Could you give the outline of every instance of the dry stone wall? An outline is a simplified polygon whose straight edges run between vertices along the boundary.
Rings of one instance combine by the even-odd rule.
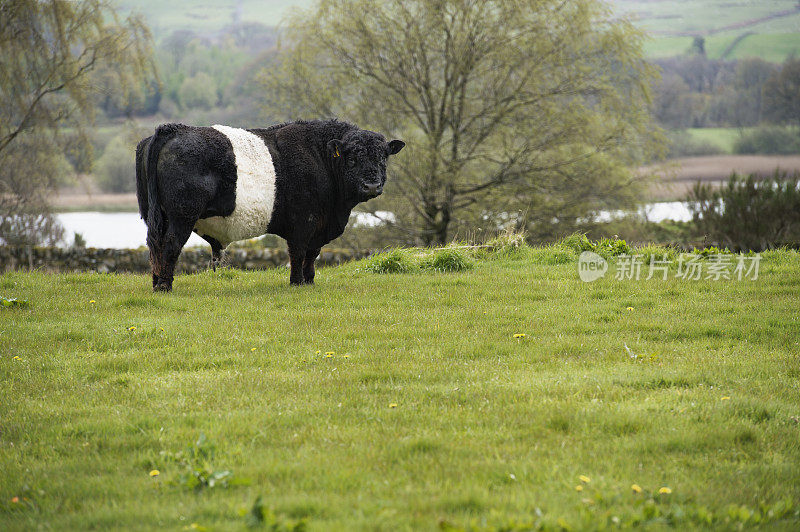
[[[102,273],[121,272],[146,273],[150,272],[149,253],[146,248],[132,249],[60,248],[0,246],[0,272],[19,270],[37,270],[53,272],[86,272],[93,271]],[[226,252],[223,264],[239,269],[254,270],[273,268],[287,265],[289,261],[287,250],[278,248],[272,249],[229,248]],[[192,273],[202,271],[209,267],[211,255],[209,250],[183,249],[176,270],[180,273]],[[334,265],[368,256],[371,252],[343,249],[323,248],[317,263],[319,265]]]

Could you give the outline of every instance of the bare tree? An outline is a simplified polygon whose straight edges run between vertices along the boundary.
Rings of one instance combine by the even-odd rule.
[[[642,56],[639,33],[626,21],[613,19],[605,5],[594,0],[387,0],[377,3],[360,0],[321,0],[315,9],[290,21],[276,67],[263,73],[268,108],[280,107],[291,118],[313,115],[339,116],[406,140],[410,148],[399,156],[385,196],[374,207],[394,212],[397,225],[426,244],[445,242],[460,226],[496,226],[509,222],[547,225],[556,218],[576,220],[610,204],[631,203],[639,189],[627,166],[649,155],[656,147],[648,112],[648,85],[653,74]],[[510,214],[527,211],[527,217]]]

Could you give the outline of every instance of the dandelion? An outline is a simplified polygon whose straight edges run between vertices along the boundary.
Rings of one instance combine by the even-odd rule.
[[[634,309],[634,308],[630,306],[625,309],[628,311],[633,311]]]
[[[149,474],[150,477],[155,477],[160,475],[160,471],[155,469],[153,470],[151,470]]]
[[[127,328],[128,331],[132,331],[136,330],[136,326],[131,326]]]
[[[526,334],[524,333],[517,333],[512,336],[516,339],[526,338]]]
[[[730,400],[731,399],[730,396],[725,396],[720,399],[724,401],[726,400]]]
[[[631,489],[633,492],[638,494],[642,492],[642,488],[637,484],[632,484],[631,487]]]
[[[389,408],[397,408],[397,403],[390,403],[389,406]]]
[[[584,491],[583,490],[583,486],[582,485],[579,485],[575,486],[575,491],[580,492]]]
[[[580,481],[584,483],[588,483],[592,480],[587,476],[583,475],[580,475],[579,478]]]
[[[660,494],[671,494],[672,492],[671,488],[667,487],[661,487],[658,492]]]

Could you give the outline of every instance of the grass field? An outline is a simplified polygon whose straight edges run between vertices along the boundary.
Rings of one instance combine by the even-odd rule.
[[[645,524],[653,528],[734,527],[766,522],[776,529],[795,530],[800,522],[800,331],[799,322],[800,256],[793,252],[765,253],[756,281],[614,280],[581,283],[572,249],[527,249],[481,260],[462,272],[371,273],[364,261],[319,271],[316,287],[289,288],[287,271],[248,272],[225,270],[177,278],[172,295],[151,294],[149,278],[139,275],[11,273],[0,276],[0,295],[29,301],[27,307],[0,307],[0,530],[118,528],[236,530],[260,522],[284,530],[303,519],[310,530],[488,529],[594,529],[605,526]]]
[[[754,128],[691,128],[686,130],[695,140],[708,142],[712,143],[728,154],[732,154],[735,142],[740,138],[741,134]]]

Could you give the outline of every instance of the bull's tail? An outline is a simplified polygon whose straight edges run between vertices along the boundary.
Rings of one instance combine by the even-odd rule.
[[[156,235],[162,234],[165,227],[164,214],[159,201],[158,188],[157,161],[162,148],[175,134],[179,128],[179,124],[164,124],[156,128],[154,135],[142,141],[137,149],[137,162],[139,158],[139,147],[141,147],[141,164],[137,164],[137,193],[139,204],[140,215],[146,222],[150,233]],[[148,245],[155,244],[148,241]]]
[[[139,142],[136,148],[136,191],[140,214],[141,218],[147,222],[148,209],[148,188],[146,168],[147,152],[152,137],[147,137]]]

